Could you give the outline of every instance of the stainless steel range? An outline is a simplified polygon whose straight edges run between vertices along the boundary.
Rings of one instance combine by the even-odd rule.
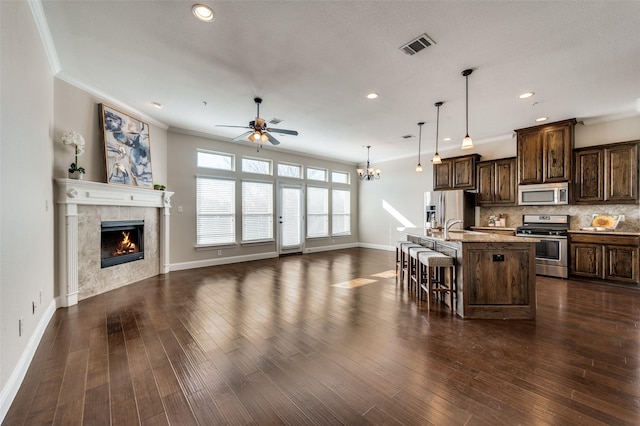
[[[516,228],[516,236],[525,237],[532,237],[540,240],[536,245],[536,274],[562,278],[568,278],[568,243],[569,215],[523,215],[523,225]]]

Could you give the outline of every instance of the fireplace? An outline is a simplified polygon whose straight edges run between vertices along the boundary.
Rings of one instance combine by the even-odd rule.
[[[131,220],[127,221],[105,221],[101,222],[101,268],[104,268],[138,260],[144,259],[144,220]]]

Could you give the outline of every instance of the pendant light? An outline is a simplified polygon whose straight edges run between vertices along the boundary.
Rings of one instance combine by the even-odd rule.
[[[468,126],[468,76],[474,71],[471,69],[465,69],[462,73],[466,80],[466,135],[463,140],[462,144],[461,149],[470,149],[474,147],[472,139],[469,135]]]
[[[426,123],[422,122],[418,122],[419,130],[419,148],[418,159],[418,163],[416,167],[416,171],[417,173],[421,173],[423,172],[423,168],[420,161],[421,151],[421,138],[422,126]]]
[[[437,109],[436,131],[436,143],[435,152],[434,156],[432,160],[432,164],[441,164],[442,162],[440,155],[439,157],[438,149],[439,127],[439,110],[440,108],[443,104],[443,102],[439,101],[441,102],[436,102],[435,105]]]

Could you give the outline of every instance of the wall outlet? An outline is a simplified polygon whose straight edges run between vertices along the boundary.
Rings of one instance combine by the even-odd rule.
[[[39,304],[42,305],[42,296],[43,292],[41,289],[39,292]]]
[[[619,215],[619,221],[625,221],[625,215]]]
[[[23,319],[21,318],[19,318],[19,330],[18,328],[19,333],[19,337],[23,336],[22,335],[23,329]]]
[[[178,206],[177,208],[177,212],[179,213],[183,213],[183,206]]]
[[[221,256],[222,255],[222,251],[220,250],[218,250],[217,253],[218,256]]]

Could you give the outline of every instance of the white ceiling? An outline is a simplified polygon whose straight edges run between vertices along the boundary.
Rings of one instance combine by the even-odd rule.
[[[97,93],[106,94],[156,122],[230,141],[244,130],[214,127],[219,124],[245,125],[255,117],[254,96],[263,97],[260,116],[284,120],[275,127],[298,130],[300,136],[278,136],[282,144],[264,149],[295,151],[362,164],[366,159],[365,145],[371,145],[371,163],[418,154],[418,122],[425,121],[422,139],[423,163],[428,162],[435,144],[436,101],[444,101],[440,117],[440,138],[451,137],[451,142],[440,141],[440,151],[452,156],[466,153],[458,149],[465,132],[465,80],[461,73],[467,67],[475,70],[469,78],[469,133],[477,144],[512,134],[514,129],[536,125],[535,118],[546,115],[551,122],[575,117],[583,120],[640,114],[640,1],[527,1],[223,1],[197,0],[213,6],[217,16],[213,23],[198,22],[191,13],[192,1],[48,1],[41,2],[60,64],[60,77]],[[437,43],[411,57],[398,48],[425,32]],[[517,97],[527,90],[537,94],[526,101]],[[379,99],[367,100],[367,92],[378,92]],[[160,111],[149,104],[154,100],[165,106]],[[402,139],[409,133],[417,138]]]

